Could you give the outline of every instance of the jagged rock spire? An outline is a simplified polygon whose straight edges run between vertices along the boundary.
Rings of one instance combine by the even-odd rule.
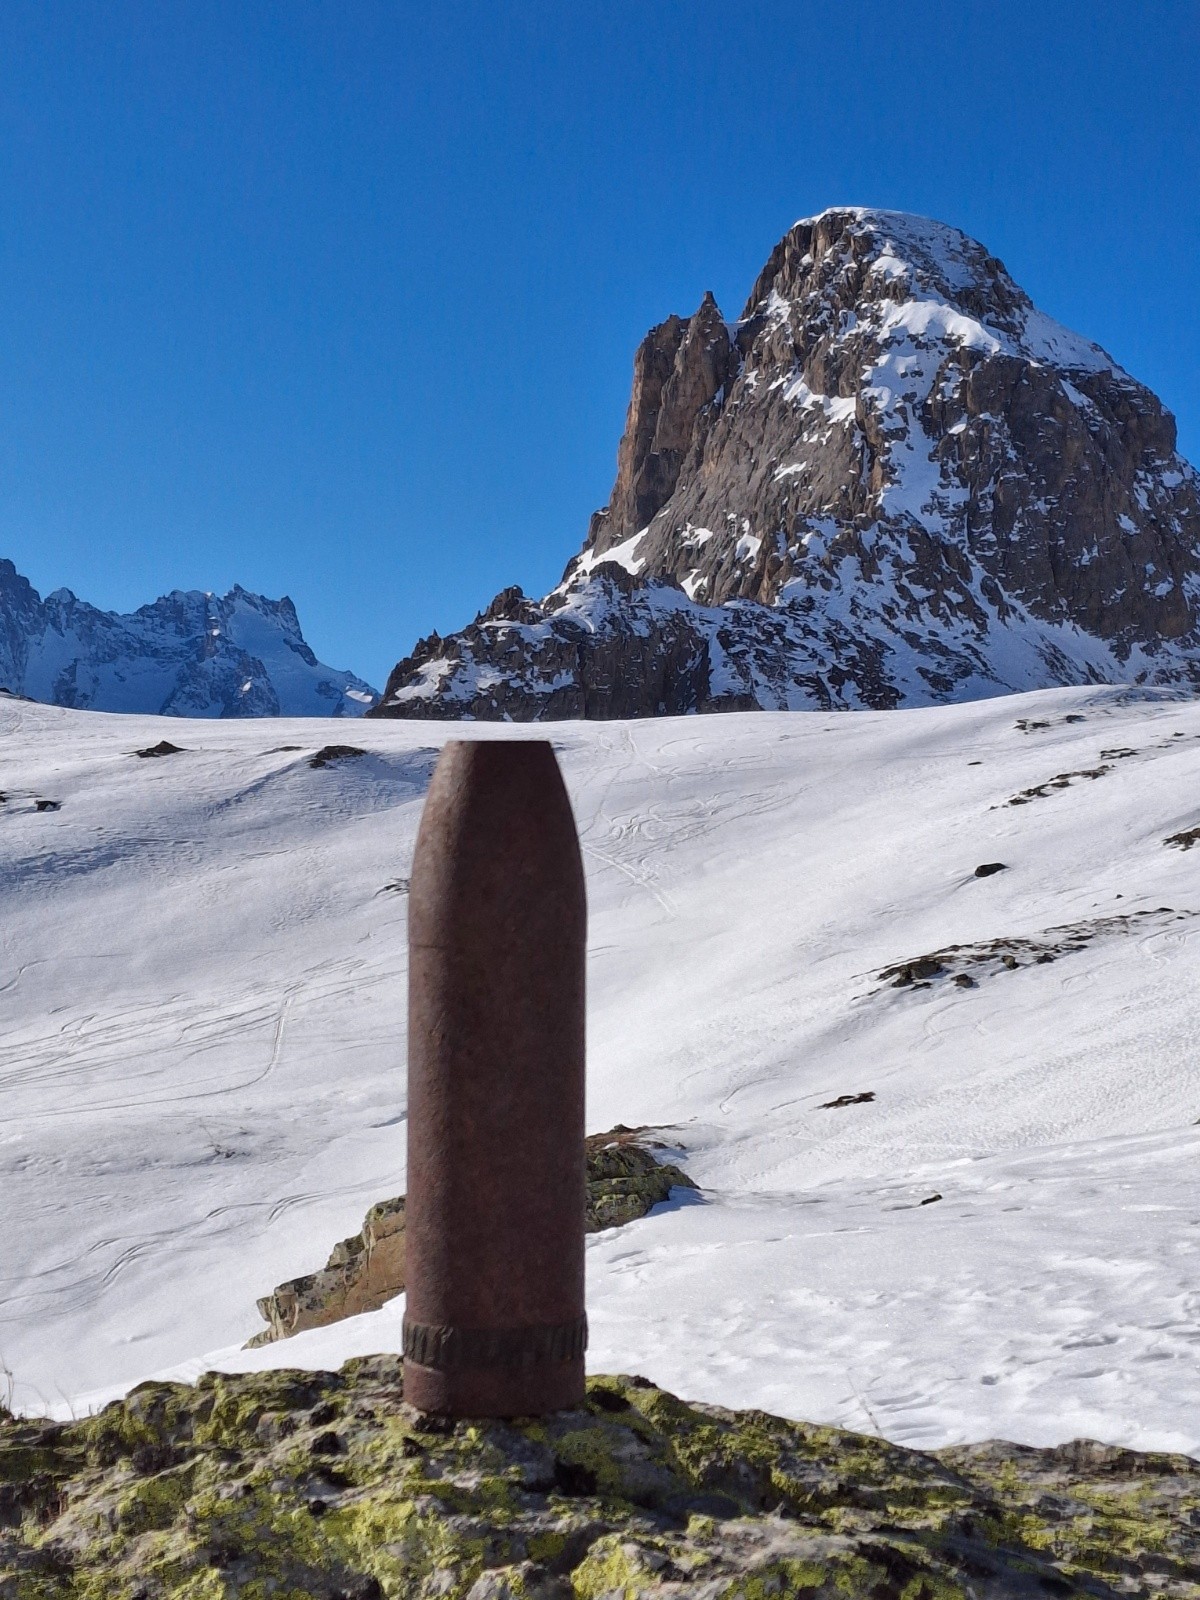
[[[674,315],[648,332],[635,356],[632,394],[618,456],[617,476],[609,506],[594,517],[587,544],[599,554],[646,525],[671,497],[689,453],[701,415],[723,391],[734,367],[730,335],[710,290],[695,313],[688,321]]]

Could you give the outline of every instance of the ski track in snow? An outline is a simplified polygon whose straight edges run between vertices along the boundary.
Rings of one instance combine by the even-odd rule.
[[[352,1354],[398,1346],[403,1303],[251,1353],[239,1348],[261,1325],[253,1301],[280,1280],[317,1266],[374,1201],[404,1189],[405,895],[382,889],[406,876],[435,749],[446,737],[551,737],[560,754],[579,824],[590,893],[589,1126],[661,1125],[702,1188],[588,1244],[591,1370],[640,1371],[689,1397],[847,1426],[923,1447],[996,1435],[1043,1445],[1075,1436],[1200,1453],[1200,1084],[1194,1045],[1200,981],[1200,852],[1163,847],[1166,836],[1200,823],[1200,702],[1108,688],[1061,690],[942,708],[882,713],[793,713],[529,727],[357,722],[363,756],[311,769],[326,722],[181,723],[0,702],[0,1197],[0,1353],[20,1408],[83,1411],[153,1373],[192,1377],[208,1366],[337,1365]],[[976,987],[889,987],[879,969],[953,945],[1024,937],[1097,920],[1095,936],[1044,965],[976,967]],[[1120,749],[1107,772],[1010,807],[1009,798]],[[131,756],[164,736],[187,748],[158,762]],[[825,1109],[837,1096],[869,1092],[874,1101]]]

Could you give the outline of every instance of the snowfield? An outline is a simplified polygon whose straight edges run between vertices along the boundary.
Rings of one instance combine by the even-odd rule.
[[[1163,841],[1200,823],[1200,702],[1158,691],[1064,689],[940,708],[874,713],[791,713],[530,727],[370,721],[339,731],[367,753],[309,766],[333,730],[316,721],[186,722],[80,713],[0,698],[0,1352],[18,1408],[76,1413],[152,1374],[194,1375],[207,1366],[332,1365],[357,1352],[398,1346],[402,1303],[256,1352],[238,1347],[262,1326],[253,1302],[282,1279],[316,1268],[375,1200],[404,1191],[406,881],[425,785],[444,739],[551,736],[559,752],[581,832],[590,892],[589,1128],[656,1124],[703,1190],[588,1244],[591,1369],[642,1372],[688,1397],[834,1423],[923,1447],[996,1436],[1045,1445],[1075,1436],[1200,1454],[1200,854]],[[954,944],[970,946],[900,983],[878,973]],[[165,758],[134,756],[164,738],[186,748]]]

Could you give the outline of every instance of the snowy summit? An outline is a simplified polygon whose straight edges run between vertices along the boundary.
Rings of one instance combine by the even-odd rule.
[[[378,693],[356,675],[321,664],[304,639],[291,599],[274,601],[236,586],[222,598],[202,591],[174,591],[130,614],[101,611],[62,588],[43,599],[9,561],[0,559],[0,690],[59,706],[102,711],[192,717],[361,716],[378,701]]]
[[[1044,316],[985,247],[947,225],[895,212],[839,207],[795,224],[772,252],[738,320],[728,324],[710,295],[690,319],[673,316],[649,332],[635,358],[633,391],[612,494],[557,589],[537,604],[510,588],[461,633],[421,640],[392,673],[378,715],[542,718],[640,716],[701,710],[878,707],[939,703],[1066,684],[1200,682],[1200,478],[1176,450],[1175,422],[1158,400],[1098,347]]]

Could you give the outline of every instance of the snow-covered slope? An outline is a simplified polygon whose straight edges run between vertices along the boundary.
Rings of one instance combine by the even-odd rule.
[[[798,222],[773,251],[736,323],[727,324],[710,295],[690,319],[672,317],[649,333],[635,356],[633,391],[612,495],[557,589],[538,603],[508,589],[461,632],[420,641],[392,672],[379,716],[620,717],[725,709],[920,705],[1069,683],[1200,681],[1200,478],[1176,450],[1175,422],[1158,399],[1099,348],[1040,313],[998,260],[956,228],[900,213],[841,207]]]
[[[223,597],[198,591],[174,591],[129,615],[100,611],[63,588],[42,599],[9,561],[0,560],[0,687],[48,704],[107,711],[193,717],[360,716],[378,702],[377,692],[353,674],[323,665],[305,642],[291,599],[273,601],[236,587]]]
[[[554,730],[582,836],[591,899],[589,1125],[666,1124],[705,1193],[588,1243],[592,1370],[643,1371],[686,1395],[840,1423],[920,1445],[998,1435],[1042,1443],[1078,1435],[1200,1452],[1200,1090],[1195,1051],[1200,990],[1200,851],[1163,842],[1200,824],[1200,703],[1146,691],[1076,689],[909,712],[741,716],[565,725]],[[401,1304],[252,1353],[236,1348],[259,1327],[255,1296],[320,1261],[374,1200],[404,1189],[405,885],[424,788],[447,726],[367,722],[354,731],[366,754],[312,767],[313,724],[179,723],[89,715],[0,699],[0,1095],[0,1350],[21,1404],[66,1410],[164,1368],[194,1373],[207,1361],[325,1365],[363,1348],[397,1347]],[[963,945],[900,985],[880,973],[952,945]],[[165,737],[187,748],[161,760],[134,756]]]

